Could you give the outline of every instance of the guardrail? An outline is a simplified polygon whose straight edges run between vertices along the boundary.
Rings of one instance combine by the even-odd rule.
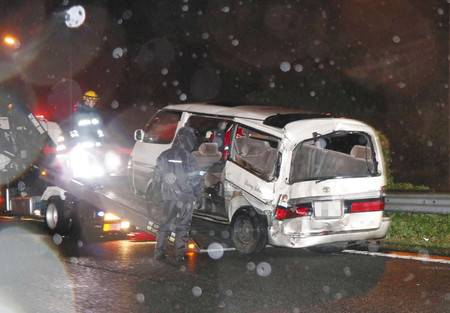
[[[387,193],[385,199],[385,210],[387,211],[400,212],[425,213],[450,214],[450,194],[418,193]]]

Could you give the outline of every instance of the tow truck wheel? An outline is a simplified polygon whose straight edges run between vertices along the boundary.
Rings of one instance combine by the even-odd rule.
[[[49,200],[47,206],[45,216],[45,222],[47,227],[51,233],[57,233],[61,235],[66,235],[70,232],[71,228],[71,219],[65,211],[64,208],[64,202],[59,198],[54,198]]]
[[[264,248],[267,242],[267,224],[264,220],[264,218],[257,214],[256,211],[250,208],[244,208],[233,218],[231,226],[231,238],[236,249],[241,253],[248,254],[259,252]]]

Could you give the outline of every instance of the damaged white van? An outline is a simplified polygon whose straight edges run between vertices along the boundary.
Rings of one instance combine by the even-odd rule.
[[[390,223],[389,219],[383,216],[384,204],[383,191],[385,176],[381,147],[375,131],[363,122],[344,118],[335,118],[330,115],[308,113],[295,109],[285,109],[278,107],[245,106],[229,107],[205,104],[187,104],[183,105],[170,105],[157,112],[142,129],[135,131],[135,143],[129,166],[129,175],[132,186],[136,194],[145,196],[150,183],[156,159],[161,152],[169,148],[178,128],[185,126],[192,127],[198,136],[198,147],[193,153],[202,171],[204,190],[201,205],[195,212],[196,217],[230,225],[232,241],[236,248],[243,253],[252,253],[263,249],[267,244],[291,248],[320,247],[344,248],[348,243],[385,237]]]

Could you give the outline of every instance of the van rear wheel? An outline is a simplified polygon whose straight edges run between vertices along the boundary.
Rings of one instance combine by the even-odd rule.
[[[264,248],[267,242],[267,224],[261,216],[256,213],[253,209],[245,208],[238,213],[233,219],[231,226],[231,238],[236,249],[241,253],[248,254],[259,252]]]

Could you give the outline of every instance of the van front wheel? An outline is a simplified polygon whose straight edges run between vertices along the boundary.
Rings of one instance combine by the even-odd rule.
[[[261,216],[260,216],[252,209],[245,208],[238,213],[233,219],[231,226],[231,237],[235,247],[240,253],[249,254],[259,252],[264,248],[267,242],[267,224]]]

